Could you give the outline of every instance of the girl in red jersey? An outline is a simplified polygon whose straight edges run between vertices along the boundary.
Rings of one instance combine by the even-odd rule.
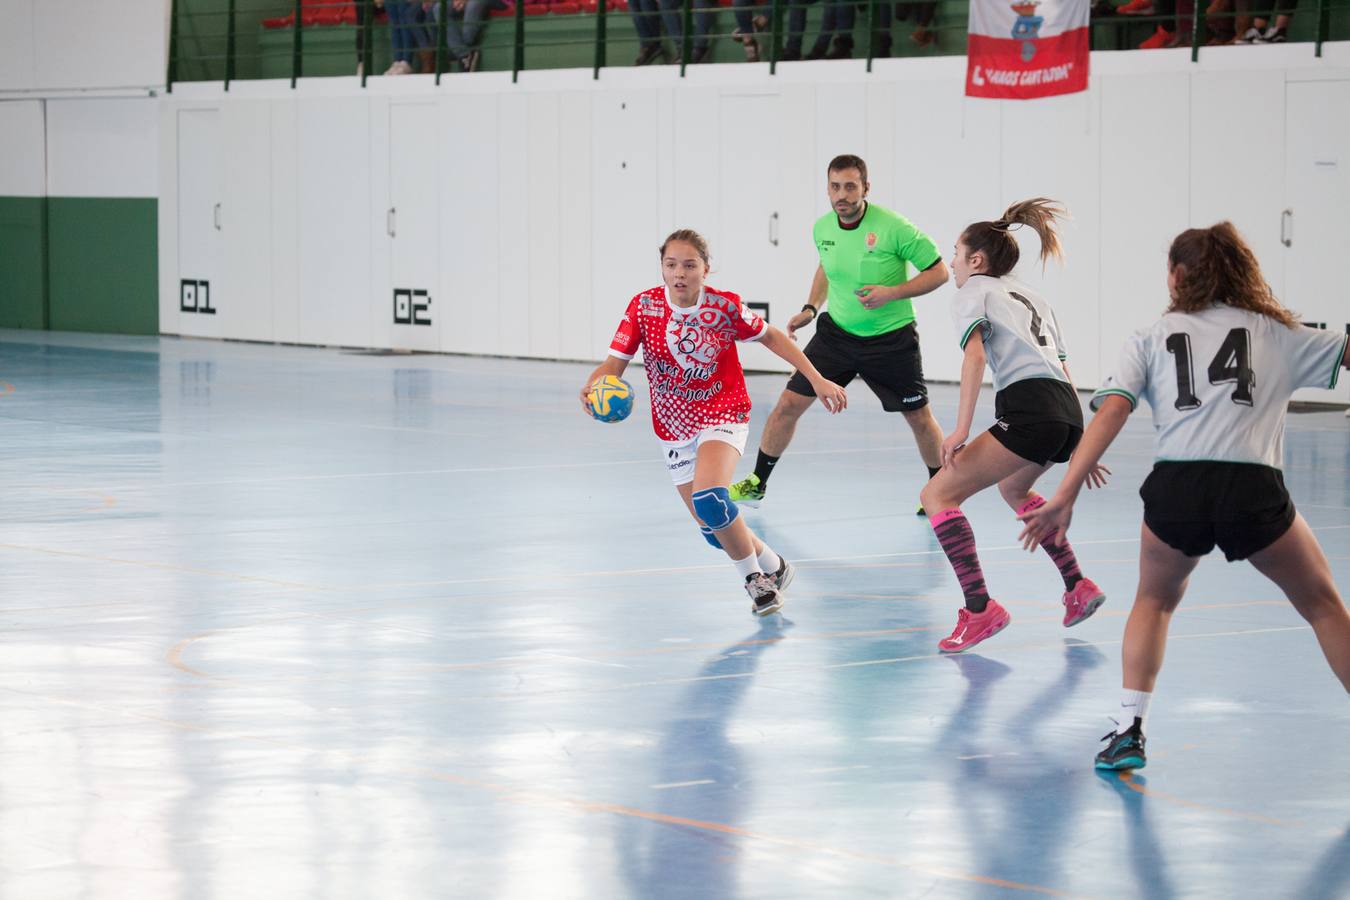
[[[739,295],[705,285],[710,260],[707,243],[698,233],[686,229],[673,232],[660,247],[664,284],[644,291],[632,298],[610,346],[609,357],[590,374],[580,392],[583,408],[590,413],[588,394],[594,382],[605,375],[620,377],[640,347],[650,385],[653,426],[664,448],[668,468],[677,489],[709,544],[726,552],[742,576],[756,615],[764,616],[782,607],[782,593],[794,575],[793,567],[754,535],[729,497],[728,485],[747,439],[751,406],[735,342],[756,340],[807,376],[826,409],[835,414],[846,407],[845,389],[823,378],[793,341],[743,306]]]

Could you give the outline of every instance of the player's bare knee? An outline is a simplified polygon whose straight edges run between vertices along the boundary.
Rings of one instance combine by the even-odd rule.
[[[772,413],[774,417],[794,422],[803,415],[815,400],[814,396],[799,395],[792,391],[783,391]]]

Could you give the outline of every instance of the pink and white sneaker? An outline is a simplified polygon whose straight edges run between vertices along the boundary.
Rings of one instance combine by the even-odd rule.
[[[960,653],[965,652],[1004,629],[1010,622],[1011,618],[1007,610],[991,598],[984,612],[974,613],[965,608],[959,609],[957,625],[951,635],[939,641],[938,648],[942,653]]]
[[[1095,583],[1083,577],[1072,590],[1064,593],[1062,600],[1066,610],[1063,622],[1064,627],[1070,627],[1090,617],[1106,601],[1106,595]]]

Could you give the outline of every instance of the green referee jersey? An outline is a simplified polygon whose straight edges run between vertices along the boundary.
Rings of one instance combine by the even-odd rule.
[[[814,226],[813,235],[823,269],[828,279],[828,309],[834,322],[846,332],[864,338],[893,331],[915,321],[910,299],[898,300],[875,310],[864,308],[855,292],[867,284],[892,286],[905,283],[909,276],[907,262],[918,271],[926,270],[942,257],[933,241],[905,218],[868,201],[863,217],[854,226],[842,227],[833,211],[821,217]]]

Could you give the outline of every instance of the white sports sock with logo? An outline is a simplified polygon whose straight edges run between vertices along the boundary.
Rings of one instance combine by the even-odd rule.
[[[738,572],[743,579],[747,578],[756,573],[763,573],[756,554],[753,552],[743,559],[733,561]]]
[[[1119,712],[1111,717],[1117,719],[1117,733],[1124,733],[1132,726],[1136,717],[1140,719],[1142,732],[1151,698],[1151,693],[1139,691],[1123,690]]]
[[[780,557],[765,543],[757,558],[760,568],[767,574],[772,574],[776,573],[781,563]]]

